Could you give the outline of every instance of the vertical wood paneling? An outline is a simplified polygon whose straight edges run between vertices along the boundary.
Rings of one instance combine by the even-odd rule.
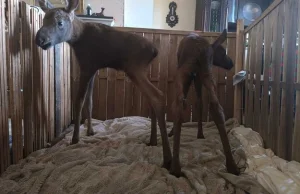
[[[38,115],[40,120],[40,125],[41,137],[40,135],[41,141],[40,140],[41,146],[42,149],[46,142],[44,141],[45,139],[45,123],[47,119],[46,117],[45,110],[45,90],[44,92],[45,86],[45,68],[44,70],[46,63],[46,51],[43,51],[41,48],[40,50],[40,70],[39,74],[40,88],[40,96],[39,94],[40,102],[40,111]],[[39,16],[39,27],[43,26],[42,25],[42,21],[43,17],[40,13]]]
[[[278,156],[284,158],[291,159],[292,151],[291,153],[292,147],[293,123],[294,112],[293,108],[294,104],[294,78],[296,59],[295,50],[296,52],[297,30],[297,23],[299,19],[298,14],[298,0],[285,0],[284,25],[284,49],[283,72],[283,80],[286,84],[286,88],[283,88],[282,92],[281,107],[281,111],[280,128],[278,142]]]
[[[22,16],[22,27],[21,25],[22,33],[22,45],[24,49],[23,54],[23,58],[24,74],[23,89],[24,101],[26,102],[24,105],[24,155],[26,156],[32,152],[33,150],[33,142],[32,135],[33,137],[32,129],[33,125],[32,124],[32,116],[33,106],[32,91],[33,87],[32,82],[32,60],[31,56],[32,46],[31,47],[32,39],[30,25],[30,9],[28,5],[26,3],[22,2],[21,12]],[[24,48],[25,44],[27,48]]]
[[[66,75],[64,74],[65,72],[66,67],[65,62],[65,54],[64,56],[65,45],[66,44],[62,43],[60,45],[60,59],[59,63],[60,71],[60,85],[61,101],[60,107],[61,105],[61,124],[60,129],[61,127],[61,132],[63,131],[65,122],[65,90],[65,79]]]
[[[248,125],[251,127],[253,127],[253,115],[254,105],[253,107],[254,99],[254,93],[253,88],[254,84],[253,79],[254,81],[255,65],[255,60],[256,42],[256,36],[254,36],[251,38],[250,51],[250,60],[249,64],[250,72],[249,92],[249,99],[248,106],[249,104],[248,111]],[[254,27],[251,33],[256,34],[257,32],[257,27]]]
[[[274,20],[273,36],[272,57],[272,78],[273,84],[271,92],[271,99],[270,116],[269,125],[272,136],[271,139],[272,139],[272,143],[271,147],[276,153],[277,151],[277,145],[279,134],[280,107],[280,80],[281,70],[282,48],[282,39],[283,29],[284,15],[283,17],[284,6],[282,3],[278,8],[274,10],[275,15]]]
[[[236,103],[236,101],[234,101],[234,93],[233,80],[233,76],[235,72],[235,70],[233,67],[231,70],[226,72],[226,77],[227,79],[225,80],[226,84],[225,99],[225,104],[223,107],[226,120],[233,117],[234,109],[234,103]],[[227,54],[233,61],[235,65],[236,63],[236,38],[230,38],[228,39],[227,40]]]
[[[0,118],[0,173],[2,173],[6,168],[9,164],[9,145],[8,138],[9,140],[8,125],[8,106],[7,77],[6,50],[6,42],[5,21],[5,14],[4,0],[0,0],[0,60],[0,113],[1,111]]]
[[[231,79],[230,81],[232,84],[232,76],[236,73],[240,72],[241,70],[245,70],[243,66],[244,62],[243,61],[245,49],[245,45],[244,36],[245,38],[244,31],[244,20],[240,19],[238,20],[237,21],[237,27],[236,38],[235,43],[236,41],[235,52],[235,65],[232,71],[228,72],[227,75],[229,74],[229,76],[227,76],[227,80]],[[233,97],[235,100],[233,105],[234,107],[233,117],[237,119],[239,123],[243,123],[243,115],[241,115],[245,112],[243,110],[243,106],[242,102],[244,102],[244,97],[243,99],[242,93],[244,85],[240,84],[239,84],[234,87],[234,97]],[[232,86],[227,85],[225,90]],[[226,115],[230,118],[232,116],[228,115]],[[230,75],[231,78],[229,78]]]
[[[14,140],[12,144],[13,160],[13,164],[20,160],[23,156],[22,130],[22,120],[21,116],[22,114],[21,95],[22,97],[21,90],[21,76],[20,53],[20,34],[19,28],[20,24],[19,19],[20,18],[19,11],[19,1],[7,1],[8,7],[9,29],[9,40],[10,56],[9,54],[10,60],[10,65],[11,77],[9,77],[10,93],[10,99],[11,97],[10,103],[12,127],[12,135]]]
[[[257,129],[258,132],[261,133],[261,129],[259,128],[260,124],[260,116],[261,96],[261,82],[260,84],[261,78],[261,71],[262,61],[262,57],[263,29],[263,21],[257,25],[256,39],[255,58],[255,62],[251,65],[255,65],[255,79],[254,106],[253,124],[253,128]]]
[[[300,154],[299,150],[300,144],[299,138],[300,140],[300,91],[298,90],[297,89],[296,96],[296,102],[295,106],[296,110],[295,117],[295,121],[293,137],[292,154],[292,160],[300,161]],[[298,54],[297,67],[297,84],[299,84],[300,82],[300,58],[299,54],[300,42],[300,36],[298,33],[298,49],[297,56]],[[299,12],[300,6],[300,1],[298,1],[298,17],[300,14],[300,10]],[[300,21],[298,18],[298,32],[300,32]]]
[[[97,98],[98,99],[99,109],[97,109],[98,114],[98,118],[102,120],[105,120],[107,117],[107,78],[108,68],[99,70],[99,85],[98,89],[100,94]]]
[[[48,93],[48,108],[49,106],[48,113],[48,117],[49,115],[48,122],[48,137],[47,141],[49,142],[53,140],[55,134],[54,131],[55,122],[54,101],[54,51],[55,50],[51,49],[48,52],[48,57],[49,71],[48,80],[49,78],[48,84],[49,82]]]
[[[129,77],[127,76],[126,75],[125,82],[125,103],[124,101],[125,105],[124,116],[133,116],[133,94],[134,96],[133,89],[133,84]]]
[[[55,99],[54,76],[54,48],[44,51],[35,44],[35,35],[42,25],[44,13],[40,13],[36,8],[32,8],[25,3],[17,0],[8,1],[8,38],[5,37],[4,1],[0,0],[0,56],[1,60],[0,77],[0,83],[1,87],[0,100],[1,113],[0,120],[0,173],[10,164],[8,119],[10,118],[12,122],[11,128],[12,134],[12,163],[16,163],[25,156],[38,149],[43,148],[46,144],[54,138],[55,110]],[[69,125],[71,120],[70,81],[70,52],[68,44],[64,43],[61,52],[55,55],[61,55],[62,59],[59,69],[61,77],[60,88],[63,92],[61,100],[63,107],[61,107],[61,128],[65,128]]]
[[[246,74],[245,89],[245,109],[244,113],[245,117],[245,126],[248,127],[249,127],[249,113],[250,115],[249,106],[249,99],[250,91],[252,87],[252,85],[250,88],[250,82],[249,78],[250,74],[250,57],[252,40],[252,36],[250,36],[250,35],[252,31],[251,29],[248,34],[246,34],[245,35],[245,41],[247,38],[246,39],[246,35],[248,35],[248,40],[247,53],[245,53],[246,60],[245,61]]]
[[[68,113],[68,124],[67,122],[68,126],[70,124],[72,120],[71,113],[71,102],[73,102],[69,99],[71,99],[71,48],[67,43],[68,47],[67,51],[66,51],[68,55],[67,62],[68,67],[67,71],[68,87],[67,86],[68,92],[68,103],[67,107]]]
[[[125,78],[125,73],[121,71],[118,71],[116,75],[116,89],[115,106],[115,114],[113,115],[115,118],[119,118],[124,116],[124,106],[125,88],[124,80]]]
[[[263,85],[263,89],[261,113],[261,117],[260,128],[262,132],[262,136],[264,140],[265,146],[270,146],[270,133],[268,125],[269,115],[269,82],[270,76],[269,71],[270,73],[271,59],[271,52],[272,52],[271,48],[272,36],[272,32],[274,21],[273,22],[270,15],[264,19],[264,61],[263,70],[264,70],[263,74],[263,78],[264,82]]]
[[[37,47],[38,46],[34,44],[35,51],[34,60],[34,73],[35,93],[33,94],[35,98],[35,104],[34,108],[35,118],[36,141],[36,150],[41,149],[41,121],[40,117],[41,111],[41,75],[40,77],[41,69],[41,48]],[[40,27],[39,17],[38,13],[36,9],[34,9],[34,13],[35,31],[34,29],[35,33],[36,34]]]
[[[107,88],[107,119],[113,119],[115,115],[115,111],[116,107],[115,105],[116,91],[116,70],[109,68],[108,67],[108,71]]]

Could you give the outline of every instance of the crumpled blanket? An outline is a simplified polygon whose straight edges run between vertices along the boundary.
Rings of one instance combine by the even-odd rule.
[[[197,122],[183,123],[181,137],[180,160],[184,177],[177,178],[161,167],[162,163],[162,149],[160,133],[158,127],[158,146],[147,146],[150,136],[151,121],[147,118],[139,117],[125,117],[105,121],[93,120],[94,136],[86,137],[86,123],[80,127],[80,142],[75,145],[70,145],[72,131],[64,139],[52,147],[36,151],[15,165],[11,165],[0,177],[0,193],[19,194],[23,193],[32,194],[43,193],[48,194],[65,194],[69,193],[78,194],[93,194],[97,193],[110,194],[160,194],[167,193],[186,194],[207,193],[212,194],[251,193],[269,193],[268,189],[261,186],[255,175],[249,173],[247,150],[242,143],[239,132],[232,129],[240,126],[235,119],[230,119],[225,123],[235,160],[243,173],[239,177],[226,172],[223,150],[218,131],[213,121],[203,123],[203,127],[205,139],[197,139]],[[167,123],[168,133],[172,127],[172,123]],[[173,137],[169,138],[171,149],[173,144]]]

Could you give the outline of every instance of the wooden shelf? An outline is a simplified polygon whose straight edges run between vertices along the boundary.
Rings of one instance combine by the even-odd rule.
[[[114,25],[114,21],[113,17],[103,16],[104,17],[95,16],[79,15],[76,16],[85,22],[100,23],[110,26],[113,26]]]

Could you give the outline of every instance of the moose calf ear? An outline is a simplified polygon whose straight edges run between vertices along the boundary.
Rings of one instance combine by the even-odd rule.
[[[70,13],[77,9],[79,2],[79,0],[68,0],[68,2],[66,2],[67,7],[66,5],[66,10],[69,14]]]
[[[41,8],[44,12],[49,11],[47,10],[51,9],[55,7],[50,3],[49,4],[48,0],[39,0],[39,4]]]
[[[225,28],[222,33],[215,41],[212,45],[213,49],[215,49],[225,41],[226,41],[227,37],[227,31]]]

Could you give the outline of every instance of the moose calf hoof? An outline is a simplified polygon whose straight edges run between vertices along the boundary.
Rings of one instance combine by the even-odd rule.
[[[173,129],[169,132],[168,137],[172,137],[174,133],[173,130]]]
[[[93,136],[95,134],[93,129],[89,129],[91,130],[87,130],[87,136]]]
[[[76,144],[79,142],[79,139],[76,138],[72,138],[71,145]]]
[[[232,164],[230,165],[226,165],[227,171],[232,174],[237,175],[237,176],[240,175],[240,171],[236,164]]]
[[[205,139],[204,135],[202,134],[198,134],[197,137],[197,139]]]
[[[162,166],[162,168],[164,168],[168,170],[170,170],[171,166],[171,161],[167,162],[164,162]]]
[[[178,178],[183,176],[183,172],[182,174],[180,166],[179,168],[175,168],[171,167],[170,172],[169,170],[170,174],[171,174]]]
[[[149,141],[151,142],[145,144],[148,146],[157,146],[157,142],[153,141],[154,142]]]
[[[180,164],[179,159],[175,160],[177,159],[174,160],[173,158],[171,165],[171,168],[169,172],[171,173],[169,174],[171,174],[178,178],[183,176],[185,175],[181,172],[181,168]]]

